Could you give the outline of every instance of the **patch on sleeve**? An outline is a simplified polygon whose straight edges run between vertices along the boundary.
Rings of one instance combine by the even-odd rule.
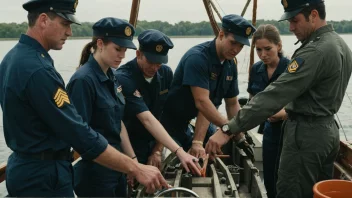
[[[122,85],[118,86],[116,90],[117,90],[117,94],[118,93],[122,92],[122,86],[120,86]]]
[[[134,90],[136,91],[132,94],[135,96],[139,98],[141,97],[141,95],[139,91],[138,90]]]
[[[296,58],[294,59],[290,62],[290,63],[287,68],[288,73],[295,73],[297,71],[304,61],[302,58]]]
[[[218,76],[217,74],[212,72],[210,76],[211,81],[212,80],[216,80]]]
[[[166,89],[164,90],[159,92],[159,95],[162,95],[168,93],[168,89]]]
[[[70,104],[70,101],[68,96],[65,90],[64,90],[60,88],[59,87],[54,97],[54,100],[58,108],[61,108],[65,103]]]

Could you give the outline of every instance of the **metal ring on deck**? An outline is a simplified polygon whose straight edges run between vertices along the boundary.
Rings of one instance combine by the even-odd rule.
[[[160,192],[156,195],[155,196],[155,197],[159,197],[167,193],[177,191],[185,192],[190,194],[195,197],[199,197],[199,195],[193,191],[189,189],[181,187],[174,187],[176,188],[171,188],[164,190]]]

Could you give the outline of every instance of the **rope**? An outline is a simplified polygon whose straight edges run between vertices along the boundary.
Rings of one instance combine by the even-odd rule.
[[[222,11],[223,15],[226,15],[225,11],[223,10],[219,2],[217,1],[219,0],[216,0],[216,2],[221,11]]]
[[[221,14],[220,14],[212,0],[209,0],[210,3],[213,9],[217,14],[220,20],[222,20]]]
[[[250,55],[250,60],[249,69],[248,74],[249,72],[248,78],[249,80],[250,73],[252,66],[254,63],[254,43],[252,39],[252,41]],[[257,9],[257,0],[254,0],[253,3],[253,9],[252,24],[254,26],[256,26]]]
[[[247,2],[241,14],[242,18],[243,17],[251,1],[252,0],[247,0]]]

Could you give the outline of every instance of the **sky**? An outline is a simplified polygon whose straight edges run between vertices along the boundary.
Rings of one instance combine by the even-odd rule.
[[[208,18],[203,4],[203,0],[141,0],[139,16],[138,20],[143,20],[152,21],[157,20],[166,21],[172,24],[182,21],[189,21],[193,22],[208,21]],[[76,14],[78,19],[82,22],[95,22],[104,17],[115,17],[125,19],[129,18],[132,0],[79,0]],[[3,22],[8,23],[13,22],[20,23],[26,21],[26,11],[22,8],[22,4],[28,0],[7,0],[0,8],[0,23]],[[327,8],[327,20],[332,20],[336,21],[345,20],[352,20],[352,16],[351,12],[352,4],[352,0],[324,0]],[[278,20],[284,11],[280,0],[258,0],[257,19]],[[215,4],[220,5],[219,10],[221,15],[230,14],[240,14],[247,0],[212,0]],[[252,17],[252,1],[246,12],[245,19],[251,19]],[[218,21],[220,20],[216,17]]]

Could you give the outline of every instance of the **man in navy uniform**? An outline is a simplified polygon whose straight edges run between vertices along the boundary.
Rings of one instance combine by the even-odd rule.
[[[253,97],[249,103],[240,110],[238,114],[227,124],[227,131],[217,131],[210,139],[206,147],[208,153],[215,153],[229,140],[231,135],[236,135],[240,132],[254,127],[284,107],[288,115],[288,120],[283,123],[283,144],[278,172],[277,197],[283,198],[304,197],[313,197],[313,187],[316,182],[332,178],[333,165],[339,149],[339,130],[334,117],[342,103],[352,70],[352,52],[344,41],[334,30],[332,26],[327,24],[325,6],[323,0],[281,0],[285,12],[280,20],[289,20],[291,30],[302,44],[294,53],[286,71],[274,82],[269,85],[265,90]]]
[[[161,174],[155,167],[139,164],[130,158],[122,154],[109,145],[104,137],[90,128],[77,113],[65,90],[64,81],[54,67],[53,61],[48,53],[49,49],[61,50],[67,38],[72,35],[71,23],[79,23],[74,15],[78,2],[73,0],[32,0],[23,4],[23,8],[28,11],[28,23],[29,27],[27,33],[22,35],[18,43],[6,55],[0,65],[0,101],[3,112],[3,120],[5,140],[8,146],[13,152],[9,157],[6,172],[6,185],[10,197],[32,197],[36,196],[43,197],[73,197],[72,170],[70,150],[71,145],[85,159],[93,160],[112,169],[133,175],[151,192],[167,185]]]
[[[169,135],[159,122],[160,116],[164,106],[173,77],[173,73],[170,67],[165,65],[168,61],[168,52],[174,46],[171,40],[163,33],[157,30],[150,29],[143,32],[138,36],[139,48],[136,52],[137,57],[119,68],[116,72],[116,76],[119,82],[122,86],[122,91],[126,100],[125,114],[123,119],[125,124],[134,150],[140,163],[152,165],[161,168],[161,152],[164,145],[173,152],[177,151],[176,154],[185,168],[191,168],[193,172],[200,174],[196,164],[193,161],[194,157],[188,154],[183,150],[178,145]],[[160,143],[156,147],[155,139]]]
[[[205,151],[203,147],[204,138],[210,122],[220,127],[227,123],[228,119],[224,117],[218,112],[217,107],[221,105],[223,99],[225,100],[227,115],[228,118],[235,116],[240,108],[237,98],[239,93],[238,86],[238,77],[236,56],[242,49],[244,45],[250,46],[248,37],[256,30],[250,23],[240,16],[236,15],[225,15],[222,20],[222,27],[218,35],[214,40],[199,44],[187,51],[178,64],[165,106],[161,118],[161,122],[165,128],[186,150],[191,147],[190,152],[197,157],[205,157]],[[192,141],[186,133],[189,121],[197,116],[195,127],[195,133]],[[192,142],[192,147],[188,144]]]

